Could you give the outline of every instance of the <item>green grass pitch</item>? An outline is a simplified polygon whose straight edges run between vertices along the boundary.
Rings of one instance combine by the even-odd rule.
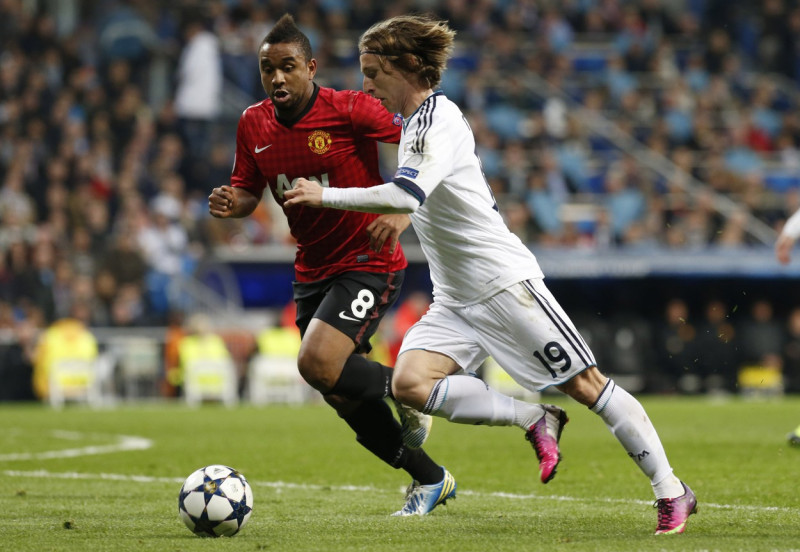
[[[194,410],[177,403],[155,403],[97,411],[73,405],[57,413],[42,405],[0,405],[0,549],[19,551],[301,551],[530,551],[662,551],[771,551],[800,550],[800,448],[788,447],[785,437],[800,421],[800,397],[765,400],[641,397],[660,435],[676,473],[693,487],[700,503],[684,535],[653,536],[656,518],[650,485],[597,417],[574,402],[558,397],[553,401],[567,409],[571,419],[561,439],[563,459],[555,480],[542,486],[534,454],[519,429],[459,426],[437,418],[426,450],[454,474],[459,495],[424,518],[405,519],[389,517],[402,503],[407,474],[387,468],[358,445],[347,426],[325,405],[226,408],[212,404]],[[191,534],[177,518],[177,494],[183,479],[198,467],[216,463],[231,465],[244,473],[253,486],[256,507],[248,525],[233,539],[202,539]]]

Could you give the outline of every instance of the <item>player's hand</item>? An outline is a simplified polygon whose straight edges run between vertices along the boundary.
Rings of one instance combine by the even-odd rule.
[[[777,240],[775,246],[775,251],[776,257],[781,264],[789,264],[791,257],[791,253],[795,240],[788,236],[784,235],[780,235]]]
[[[214,188],[209,196],[209,213],[216,218],[227,218],[231,216],[236,202],[236,195],[233,187],[226,185],[220,187]]]
[[[298,178],[294,184],[293,188],[284,192],[284,207],[290,207],[296,205],[304,205],[312,207],[322,207],[322,192],[323,188],[318,184],[303,178]]]
[[[380,252],[386,242],[389,244],[389,254],[393,254],[397,246],[401,234],[410,224],[410,219],[408,215],[404,214],[387,214],[380,216],[373,221],[366,229],[369,235],[371,249],[376,252]]]

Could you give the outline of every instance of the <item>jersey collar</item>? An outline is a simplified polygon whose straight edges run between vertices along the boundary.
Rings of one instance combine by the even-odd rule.
[[[291,127],[303,118],[313,107],[317,98],[320,88],[316,82],[312,82],[314,88],[312,95],[304,109],[298,115],[291,119],[284,119],[278,116],[276,111],[276,120],[281,124],[287,127]]]
[[[404,129],[410,121],[419,111],[423,106],[433,98],[440,95],[444,95],[443,91],[440,90],[435,92],[426,98],[409,117],[404,119]]]

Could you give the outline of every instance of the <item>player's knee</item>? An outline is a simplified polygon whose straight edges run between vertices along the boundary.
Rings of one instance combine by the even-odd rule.
[[[323,393],[327,392],[334,387],[341,373],[341,362],[338,362],[329,356],[324,355],[320,349],[315,347],[302,347],[298,357],[298,370],[306,382],[317,390]]]
[[[398,401],[416,408],[421,408],[425,403],[430,393],[430,382],[416,371],[404,368],[400,362],[395,368],[392,379],[392,391],[393,395]]]
[[[597,400],[601,393],[608,379],[595,367],[590,367],[559,387],[559,389],[580,403],[589,406],[593,405]]]

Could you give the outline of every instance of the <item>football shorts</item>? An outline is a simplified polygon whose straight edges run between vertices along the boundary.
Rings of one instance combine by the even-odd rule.
[[[541,279],[531,279],[513,285],[484,301],[473,305],[456,307],[433,303],[428,311],[405,335],[400,353],[415,349],[427,350],[448,356],[466,373],[475,374],[483,362],[491,356],[515,381],[528,390],[538,391],[551,386],[562,384],[589,367],[596,365],[593,354],[569,318]]]
[[[375,273],[352,271],[316,282],[304,283],[294,282],[293,287],[297,310],[296,323],[303,336],[313,317],[319,319],[331,325],[350,337],[356,345],[355,353],[367,353],[372,349],[368,341],[376,331],[382,318],[398,298],[405,274],[403,270],[389,273]]]

